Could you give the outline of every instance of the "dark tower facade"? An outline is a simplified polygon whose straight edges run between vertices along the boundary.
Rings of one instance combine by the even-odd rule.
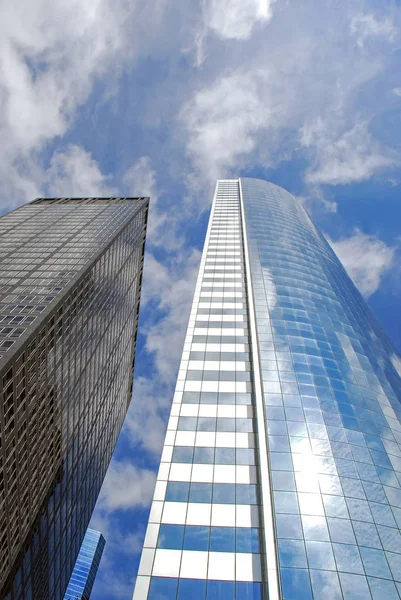
[[[0,598],[8,600],[55,600],[63,598],[103,480],[130,401],[149,198],[59,198],[55,199],[38,199],[0,218]]]

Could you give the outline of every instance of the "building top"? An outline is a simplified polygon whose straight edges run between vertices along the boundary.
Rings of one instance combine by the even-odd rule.
[[[43,204],[81,204],[79,205],[86,204],[84,205],[93,204],[118,204],[135,201],[149,201],[149,197],[69,197],[71,198],[66,197],[64,198],[37,198],[28,204],[34,205]]]
[[[139,213],[148,209],[149,197],[113,198],[94,198],[38,198],[1,217],[0,226],[0,369],[4,363],[4,359],[16,350],[18,343],[22,343],[22,338],[42,321],[44,316],[66,290],[70,286],[75,284],[81,276],[131,220],[137,219],[141,229],[142,223]]]
[[[105,545],[105,540],[102,534],[98,531],[88,528],[75,564],[64,598],[64,600],[88,600],[92,591],[95,580]]]

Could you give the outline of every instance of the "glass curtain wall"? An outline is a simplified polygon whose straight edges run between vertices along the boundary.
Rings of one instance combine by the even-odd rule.
[[[105,545],[105,540],[101,533],[95,530],[88,528],[81,546],[64,598],[64,600],[89,600]]]
[[[267,424],[274,509],[283,599],[398,599],[401,592],[401,385],[396,352],[325,239],[316,228],[299,202],[282,188],[260,180],[241,179],[248,243]]]

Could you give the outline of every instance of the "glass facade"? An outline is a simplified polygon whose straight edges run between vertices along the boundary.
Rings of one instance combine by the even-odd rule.
[[[218,181],[161,462],[135,591],[134,600],[177,600],[183,598],[234,600],[248,599],[323,600],[399,599],[401,595],[401,382],[398,355],[326,241],[313,224],[303,207],[285,190],[262,180],[247,179]]]
[[[55,600],[63,598],[130,400],[132,383],[148,204],[147,198],[88,198],[84,199],[39,199],[0,218],[0,503],[0,598],[8,600]]]
[[[89,600],[97,572],[105,545],[105,541],[101,533],[95,530],[88,528],[81,546],[64,598],[64,600]]]

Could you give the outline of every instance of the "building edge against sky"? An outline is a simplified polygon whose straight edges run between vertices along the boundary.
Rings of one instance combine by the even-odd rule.
[[[74,567],[67,589],[64,596],[64,600],[89,600],[105,545],[105,540],[101,533],[88,527],[77,558]]]
[[[58,600],[63,597],[131,398],[131,394],[149,198],[54,198],[36,200],[0,217],[0,425],[1,444],[0,479],[0,600]]]
[[[134,600],[183,600],[187,598],[237,600],[265,598],[302,599],[397,599],[401,597],[401,380],[397,353],[322,234],[315,227],[301,204],[282,188],[261,180],[245,178],[217,182],[202,258],[134,595]]]

